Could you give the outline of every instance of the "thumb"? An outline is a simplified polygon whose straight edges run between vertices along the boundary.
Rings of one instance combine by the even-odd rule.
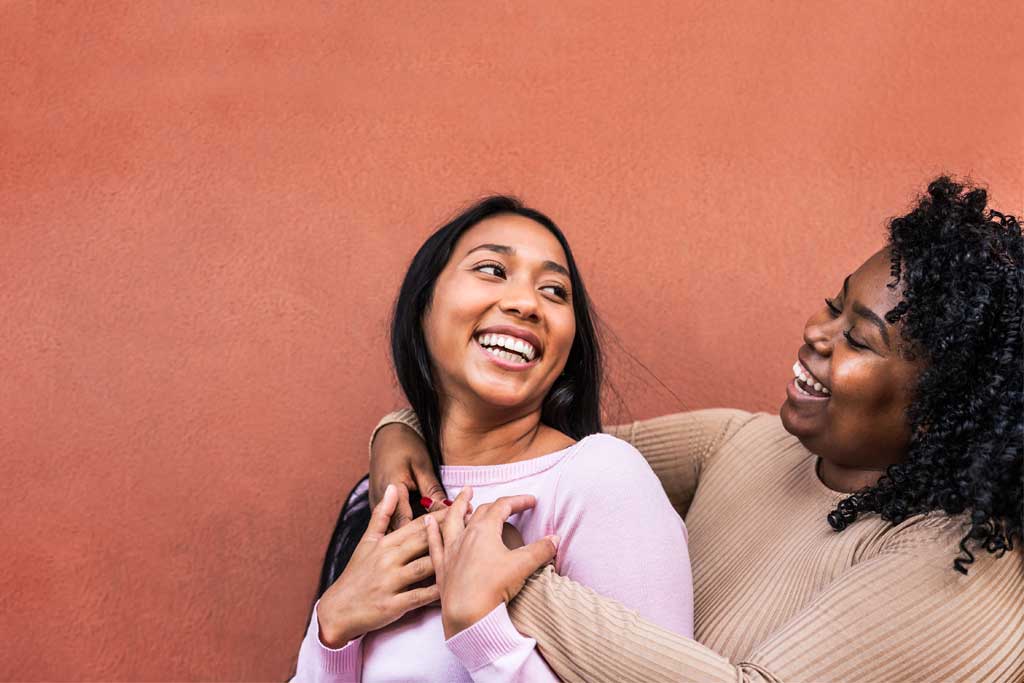
[[[517,564],[523,575],[524,582],[529,575],[555,558],[560,538],[555,535],[550,535],[511,552],[517,560]]]
[[[383,537],[386,533],[392,516],[396,508],[398,500],[398,495],[396,486],[390,483],[386,488],[381,500],[373,510],[366,534],[365,536],[372,536]]]
[[[441,509],[442,502],[447,498],[447,494],[445,490],[434,474],[433,470],[429,466],[425,467],[419,467],[413,466],[413,476],[417,489],[420,493],[420,495],[431,499],[432,503],[429,507],[432,510]]]

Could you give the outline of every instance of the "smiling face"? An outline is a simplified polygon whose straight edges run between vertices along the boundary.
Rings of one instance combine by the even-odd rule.
[[[783,426],[811,451],[825,460],[849,468],[880,469],[905,459],[910,437],[906,413],[921,367],[920,363],[909,359],[904,352],[906,344],[896,327],[885,322],[884,315],[900,301],[900,289],[890,289],[890,251],[879,251],[847,278],[841,292],[808,320],[804,330],[804,345],[799,349],[793,369],[795,377],[787,386],[787,398],[780,411]]]
[[[570,280],[565,253],[556,237],[536,221],[514,214],[501,214],[485,219],[463,233],[454,246],[451,257],[436,282],[431,303],[423,317],[423,330],[443,404],[448,400],[492,407],[539,410],[547,393],[564,368],[574,341],[576,329]]]

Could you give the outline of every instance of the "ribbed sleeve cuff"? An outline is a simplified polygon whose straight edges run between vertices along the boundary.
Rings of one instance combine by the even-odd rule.
[[[389,424],[398,423],[405,425],[412,429],[422,438],[422,433],[418,419],[415,412],[409,408],[404,408],[390,413],[384,416],[372,431],[369,443],[369,452],[372,457],[372,445],[378,431],[385,426]]]
[[[446,645],[451,653],[455,655],[469,672],[473,672],[488,664],[533,641],[519,633],[510,620],[505,603],[501,603],[485,617],[468,628],[446,641]]]
[[[313,649],[314,659],[319,670],[334,675],[344,675],[344,680],[356,681],[361,668],[361,653],[362,635],[340,648],[334,649],[325,646],[320,639],[316,605],[314,607],[307,635],[307,639],[315,645]]]

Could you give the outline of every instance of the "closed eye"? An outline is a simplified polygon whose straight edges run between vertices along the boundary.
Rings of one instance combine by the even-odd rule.
[[[849,330],[844,330],[843,334],[847,342],[852,348],[857,349],[869,349],[868,346],[857,341],[853,338],[851,334],[852,328]]]
[[[834,299],[825,298],[825,303],[833,317],[838,317],[842,312],[840,308],[836,304]]]

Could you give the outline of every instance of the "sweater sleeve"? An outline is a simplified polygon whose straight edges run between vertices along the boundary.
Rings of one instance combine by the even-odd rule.
[[[1022,681],[1024,661],[1024,555],[1018,550],[999,559],[981,551],[966,577],[950,567],[956,548],[954,534],[936,534],[935,526],[948,528],[948,521],[926,521],[919,530],[870,559],[858,564],[820,591],[813,601],[759,644],[743,661],[733,662],[701,644],[653,624],[626,607],[546,569],[533,576],[509,609],[516,628],[535,639],[548,664],[565,681],[673,680],[696,683],[788,683],[825,680],[890,681],[958,680],[996,682]]]
[[[536,649],[536,641],[519,633],[509,618],[506,605],[502,603],[481,620],[446,641],[449,651],[457,657],[469,673],[475,683],[532,683],[557,682],[558,680]]]
[[[733,409],[708,409],[673,414],[610,427],[607,432],[631,444],[641,453],[657,476],[674,507],[684,517],[692,501],[702,470],[729,439],[748,421],[755,416],[750,413]]]
[[[310,622],[304,639],[301,645],[295,674],[289,683],[357,683],[361,677],[362,655],[362,636],[337,649],[328,648],[320,641],[316,605],[314,606]]]
[[[633,445],[643,456],[660,481],[671,502],[680,515],[685,516],[693,497],[702,468],[721,448],[753,415],[743,411],[732,409],[709,409],[674,414],[608,427],[606,432]],[[415,412],[410,409],[402,409],[385,415],[373,430],[370,439],[370,446],[379,430],[386,425],[395,423],[404,424],[423,436]]]

